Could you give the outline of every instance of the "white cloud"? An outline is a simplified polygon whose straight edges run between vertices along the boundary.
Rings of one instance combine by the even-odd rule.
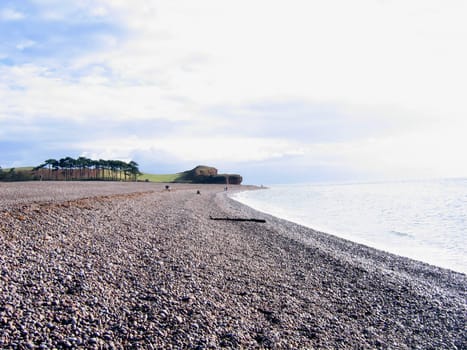
[[[101,19],[113,15],[112,11],[110,11],[111,6],[107,5],[106,1],[96,0],[83,0],[70,2],[58,0],[31,0],[36,3],[36,4],[39,9],[39,17],[44,20],[53,21],[65,21],[70,22],[97,19]]]
[[[465,176],[467,172],[467,164],[462,161],[462,150],[467,149],[467,141],[465,137],[465,130],[467,130],[467,122],[459,122],[448,125],[439,123],[417,130],[413,130],[379,138],[372,138],[350,142],[320,145],[311,148],[308,156],[315,155],[324,162],[330,161],[334,164],[365,175],[370,178],[398,179],[448,177]]]
[[[405,109],[431,113],[449,108],[451,113],[462,113],[463,104],[458,101],[459,96],[445,91],[460,91],[467,75],[467,71],[462,63],[467,59],[467,48],[462,44],[467,37],[467,27],[462,19],[465,13],[465,3],[457,1],[447,6],[442,1],[385,2],[363,1],[352,2],[340,1],[313,2],[307,1],[238,1],[229,6],[215,1],[178,1],[166,3],[146,1],[149,12],[140,11],[133,6],[124,10],[128,12],[127,22],[129,27],[137,30],[137,35],[116,53],[110,53],[106,59],[114,70],[131,79],[158,79],[164,81],[167,88],[191,97],[201,103],[243,102],[260,98],[289,96],[343,103],[385,105],[394,105]],[[206,62],[189,71],[181,69],[183,62],[194,55],[206,57]]]
[[[300,0],[281,1],[267,0],[224,2],[213,0],[133,1],[103,0],[80,2],[79,9],[94,17],[113,16],[121,20],[128,32],[122,38],[111,34],[101,35],[102,48],[74,58],[64,68],[51,57],[49,67],[29,65],[1,69],[0,119],[10,116],[32,121],[41,116],[70,119],[90,123],[98,119],[121,121],[159,119],[197,122],[189,129],[175,130],[162,139],[152,140],[137,138],[127,141],[110,139],[92,144],[95,152],[111,157],[139,150],[162,150],[184,160],[218,160],[226,157],[234,161],[255,161],[294,155],[303,160],[304,167],[319,163],[341,165],[371,173],[397,174],[402,172],[434,174],[467,174],[467,170],[457,159],[459,150],[467,146],[462,137],[467,131],[467,126],[463,121],[467,112],[464,93],[467,76],[467,2],[458,0],[399,1],[341,0],[318,1]],[[241,129],[249,127],[247,117],[238,126],[235,113],[259,101],[297,101],[311,105],[335,106],[336,111],[390,124],[392,129],[371,139],[362,138],[342,143],[318,143],[312,139],[298,143],[284,137],[269,137],[241,136]],[[48,14],[57,19],[72,11],[66,6]],[[214,135],[212,139],[196,137],[198,130],[208,130]],[[256,127],[270,124],[266,113],[262,120],[256,119]],[[231,136],[225,126],[236,126],[240,131]],[[293,120],[305,124],[307,114]],[[89,147],[79,143],[88,152],[94,152]],[[214,116],[212,110],[221,110]],[[9,89],[14,85],[22,89]]]
[[[9,21],[15,21],[24,19],[26,17],[23,13],[13,9],[6,8],[1,10],[0,11],[0,20]]]
[[[112,158],[116,157],[131,158],[131,154],[152,152],[155,155],[161,152],[165,154],[170,154],[176,159],[180,161],[213,163],[223,161],[235,162],[244,161],[260,161],[294,155],[300,155],[304,153],[304,149],[298,144],[282,139],[275,139],[220,137],[211,137],[213,138],[199,137],[183,138],[177,137],[150,139],[144,139],[136,137],[132,137],[124,139],[101,139],[90,142],[74,144],[73,147],[80,149],[85,149],[88,154],[92,148],[95,158],[103,157]]]
[[[454,1],[448,6],[439,1],[387,2],[359,1],[350,3],[343,1],[314,2],[306,1],[239,1],[229,6],[217,1],[145,1],[131,2],[109,0],[96,7],[88,4],[90,12],[118,12],[133,32],[124,44],[109,36],[103,38],[105,50],[76,58],[71,67],[79,69],[89,64],[101,64],[110,67],[117,90],[124,86],[152,86],[151,97],[144,102],[152,106],[154,111],[166,103],[160,96],[164,94],[186,97],[201,107],[224,104],[240,105],[261,99],[292,99],[352,106],[363,110],[370,106],[380,106],[381,111],[390,106],[406,113],[404,117],[443,115],[449,118],[462,117],[467,110],[463,102],[463,82],[467,80],[467,48],[463,44],[467,38],[467,27],[462,19],[466,9],[464,3]],[[105,81],[98,77],[91,77],[95,81]]]
[[[122,85],[97,72],[82,76],[78,82],[61,79],[47,70],[31,65],[25,65],[17,67],[0,69],[2,80],[8,84],[23,87],[15,90],[6,88],[3,99],[10,102],[0,104],[0,115],[19,115],[24,119],[33,120],[38,117],[45,116],[52,118],[75,120],[91,122],[97,119],[131,120],[154,119],[187,120],[193,118],[193,112],[188,108],[190,104],[180,103],[166,95],[162,89],[153,85],[134,86]]]
[[[23,50],[32,47],[36,45],[36,42],[32,40],[24,40],[20,42],[16,45],[16,47],[17,49],[22,51]]]
[[[94,16],[99,17],[104,17],[108,15],[109,15],[109,13],[108,9],[102,6],[91,7],[90,13]]]

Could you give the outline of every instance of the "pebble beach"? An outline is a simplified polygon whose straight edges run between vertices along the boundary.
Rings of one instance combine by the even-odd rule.
[[[286,349],[467,349],[467,275],[394,255],[351,242],[255,211],[229,198],[227,194],[241,190],[259,190],[248,186],[232,186],[226,192],[223,185],[172,184],[169,192],[164,184],[107,182],[29,182],[25,183],[0,183],[0,348],[5,349]],[[265,222],[211,220],[210,218],[255,218]]]

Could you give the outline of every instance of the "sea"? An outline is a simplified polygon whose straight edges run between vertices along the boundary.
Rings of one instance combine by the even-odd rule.
[[[261,190],[240,192],[233,195],[233,199],[260,211],[324,232],[349,240],[399,255],[467,274],[467,179],[442,179],[436,180],[358,183],[273,185]]]

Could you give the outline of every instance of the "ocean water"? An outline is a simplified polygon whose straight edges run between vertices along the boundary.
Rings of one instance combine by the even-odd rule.
[[[233,199],[263,212],[356,242],[382,250],[467,274],[467,179],[447,179],[441,180],[368,183],[350,184],[332,184],[278,185],[262,190],[241,192],[233,195]]]

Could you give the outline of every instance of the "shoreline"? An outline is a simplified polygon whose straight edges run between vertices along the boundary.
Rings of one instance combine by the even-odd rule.
[[[268,214],[299,225],[304,226],[314,231],[324,233],[387,253],[424,263],[436,267],[450,270],[467,275],[467,263],[459,249],[451,252],[446,245],[440,245],[439,238],[429,236],[423,242],[420,229],[414,233],[408,228],[403,232],[394,231],[389,227],[381,227],[371,230],[378,233],[373,236],[365,231],[367,227],[363,227],[363,234],[361,234],[362,225],[353,225],[349,220],[348,213],[342,213],[344,223],[338,223],[340,218],[334,215],[335,224],[321,224],[325,221],[329,221],[329,216],[323,221],[314,211],[311,217],[301,207],[297,207],[296,212],[290,210],[290,204],[283,206],[271,199],[273,206],[269,205],[268,196],[261,195],[253,196],[232,196],[233,199],[259,212]],[[450,243],[451,247],[463,247],[458,233],[455,241]],[[410,239],[395,241],[391,234],[410,237]],[[338,213],[331,203],[327,202],[325,206]],[[438,229],[433,231],[439,235],[443,233],[438,224]],[[356,217],[351,219],[362,221],[362,219]],[[314,203],[314,206],[323,206],[319,203]],[[397,223],[393,220],[392,225],[396,227]],[[375,223],[369,220],[370,225]],[[431,246],[425,242],[430,242]]]
[[[358,242],[333,234],[318,230],[308,226],[258,210],[227,195],[227,201],[231,201],[234,203],[229,205],[239,212],[244,214],[261,218],[267,220],[276,231],[281,227],[285,227],[285,229],[281,229],[281,234],[295,240],[304,245],[316,244],[315,240],[333,245],[327,248],[321,246],[320,248],[332,251],[337,247],[341,248],[341,253],[347,254],[346,260],[354,258],[362,252],[364,257],[373,258],[377,257],[385,264],[385,268],[392,269],[413,265],[411,270],[418,270],[423,271],[427,270],[429,275],[435,270],[444,273],[465,276],[467,281],[467,276],[465,273],[401,255]]]
[[[226,196],[222,185],[173,185],[174,191],[163,191],[163,184],[124,186],[117,184],[99,185],[97,197],[94,186],[43,184],[36,194],[13,205],[0,203],[0,257],[1,263],[0,342],[1,347],[28,346],[32,348],[66,347],[113,348],[125,347],[166,348],[330,348],[467,348],[465,328],[467,321],[467,277],[463,274],[387,253],[307,228],[254,210]],[[211,221],[210,216],[266,218],[266,223]],[[58,186],[55,199],[46,191],[50,186]],[[235,187],[242,190],[250,187]]]

